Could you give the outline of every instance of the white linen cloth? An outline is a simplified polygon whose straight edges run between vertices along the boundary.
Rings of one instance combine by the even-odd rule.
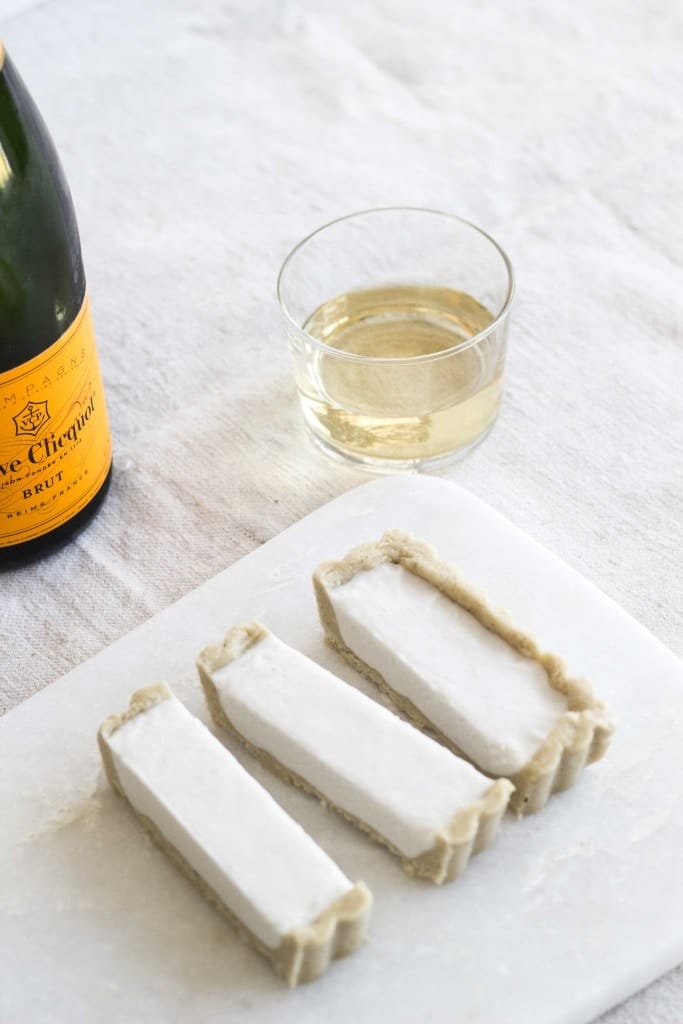
[[[423,205],[464,215],[494,234],[511,255],[519,282],[511,326],[506,398],[498,425],[481,449],[439,473],[468,487],[591,579],[672,648],[681,650],[683,228],[682,7],[667,0],[582,0],[573,3],[386,0],[344,5],[335,0],[191,0],[46,0],[0,0],[0,33],[52,131],[75,198],[114,435],[116,468],[111,494],[93,524],[69,547],[35,565],[0,576],[0,711],[9,709],[308,512],[367,477],[319,456],[303,435],[274,290],[275,277],[287,250],[310,230],[343,213],[379,205]],[[602,1019],[607,1024],[679,1024],[683,1010],[683,971],[677,971]]]

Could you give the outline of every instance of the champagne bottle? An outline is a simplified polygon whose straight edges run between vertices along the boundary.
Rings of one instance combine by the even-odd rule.
[[[106,406],[86,289],[79,236],[70,193],[47,129],[23,82],[0,43],[0,566],[34,557],[64,541],[87,522],[102,502],[111,477],[111,444]]]

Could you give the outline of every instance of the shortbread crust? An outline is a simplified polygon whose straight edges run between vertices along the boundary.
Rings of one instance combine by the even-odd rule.
[[[432,547],[399,529],[386,532],[379,542],[361,545],[340,560],[323,563],[314,574],[314,585],[320,616],[328,642],[355,668],[379,687],[413,722],[433,735],[455,752],[466,757],[488,774],[495,775],[475,759],[452,732],[446,733],[443,727],[444,710],[430,717],[414,700],[397,690],[393,679],[383,675],[354,651],[343,637],[334,606],[334,591],[363,573],[388,563],[396,565],[431,585],[439,593],[471,615],[476,629],[483,628],[506,642],[517,654],[538,664],[544,670],[550,690],[565,697],[566,706],[528,760],[508,775],[516,788],[509,806],[522,815],[540,810],[552,793],[567,788],[575,783],[585,765],[598,760],[606,751],[613,727],[604,705],[596,699],[589,682],[568,677],[561,659],[553,654],[542,652],[532,638],[513,626],[489,606],[482,596],[463,582],[454,568],[438,560]],[[413,625],[419,631],[420,622]]]
[[[490,843],[506,807],[512,787],[505,779],[495,783],[415,730],[391,712],[277,639],[257,622],[231,629],[222,644],[206,648],[199,657],[198,670],[213,720],[239,737],[248,749],[279,776],[313,794],[398,855],[407,872],[441,883],[459,876],[471,855]]]
[[[131,805],[134,812],[156,843],[246,941],[272,962],[276,970],[291,987],[317,977],[326,970],[332,959],[353,952],[364,939],[371,906],[371,895],[362,882],[353,886],[334,863],[245,770],[205,727],[190,715],[175,699],[166,684],[158,684],[133,693],[128,711],[109,717],[99,729],[98,740],[106,772],[111,784]],[[311,872],[310,892],[303,894],[306,909],[321,903],[308,919],[304,907],[278,906],[278,913],[298,915],[299,923],[273,940],[262,928],[277,931],[276,924],[251,928],[205,878],[189,862],[168,837],[169,827],[164,828],[132,803],[121,776],[128,776],[129,785],[134,778],[137,792],[142,787],[152,794],[152,804],[160,798],[153,793],[155,779],[161,786],[166,769],[148,765],[131,769],[117,751],[117,734],[141,715],[152,713],[168,700],[178,707],[164,707],[164,714],[171,709],[175,718],[182,714],[183,722],[174,722],[183,731],[185,717],[190,721],[182,750],[177,745],[170,751],[187,764],[197,741],[220,777],[223,771],[236,781],[236,789],[248,803],[250,813],[257,813],[260,834],[266,834],[272,826],[274,840],[279,844],[278,858],[285,856],[284,839],[301,862],[297,867],[299,888]],[[239,806],[218,807],[212,803],[212,822],[224,820],[238,828],[244,826]],[[262,894],[245,891],[238,894],[242,902],[249,900],[257,907]],[[152,733],[140,738],[140,743],[166,728],[166,723],[153,723]],[[164,793],[165,805],[161,813],[172,811],[172,794]],[[294,882],[283,887],[283,899],[293,901],[302,895],[292,896],[288,890]],[[245,885],[245,878],[229,879],[226,884]],[[273,861],[270,845],[264,857]],[[180,828],[188,824],[180,817]]]

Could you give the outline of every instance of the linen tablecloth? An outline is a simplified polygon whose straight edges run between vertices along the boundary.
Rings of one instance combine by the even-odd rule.
[[[331,0],[186,0],[0,0],[0,34],[51,128],[75,198],[114,435],[115,473],[110,496],[93,524],[69,547],[29,568],[0,575],[0,711],[9,709],[311,510],[367,478],[318,454],[303,435],[274,292],[276,273],[289,248],[314,227],[346,212],[381,205],[423,205],[460,214],[492,232],[508,250],[517,272],[504,407],[492,436],[467,459],[438,472],[470,488],[588,577],[676,651],[681,645],[683,209],[683,7],[668,0],[548,2],[373,0],[353,5]],[[679,1024],[683,1017],[683,973],[680,969],[603,1018],[610,1024]]]

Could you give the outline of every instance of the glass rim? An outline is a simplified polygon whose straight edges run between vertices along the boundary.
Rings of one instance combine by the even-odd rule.
[[[516,283],[512,263],[502,246],[487,232],[471,221],[454,214],[432,208],[408,206],[390,206],[370,208],[353,212],[334,219],[313,230],[291,249],[282,263],[276,282],[276,295],[284,317],[297,334],[327,354],[354,362],[378,364],[408,364],[435,361],[465,350],[477,344],[498,328],[508,314],[515,294]],[[283,298],[283,280],[290,263],[299,251],[315,237],[330,228],[345,221],[372,214],[409,212],[441,217],[471,228],[490,243],[498,252],[506,269],[508,278],[508,289],[500,310],[485,328],[468,338],[440,351],[416,356],[371,356],[348,352],[336,348],[306,331],[296,320],[289,310]]]

